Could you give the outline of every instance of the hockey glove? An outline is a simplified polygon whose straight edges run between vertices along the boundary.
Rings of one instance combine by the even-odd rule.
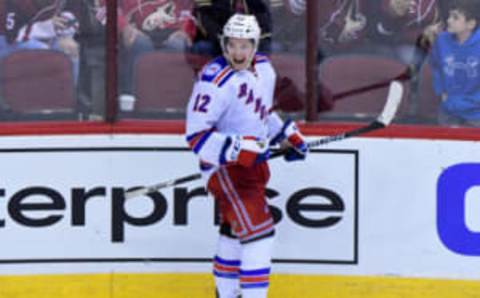
[[[279,143],[283,143],[286,141],[288,142],[288,146],[287,151],[284,157],[286,161],[304,160],[308,152],[308,148],[306,144],[302,135],[298,129],[295,123],[291,120],[287,120],[284,124],[280,133],[276,136],[272,142],[272,145]]]
[[[255,137],[247,136],[243,137],[239,136],[229,136],[225,142],[222,151],[220,158],[220,164],[236,163],[246,167],[250,167],[257,163],[268,160],[269,154],[269,150],[268,143]]]

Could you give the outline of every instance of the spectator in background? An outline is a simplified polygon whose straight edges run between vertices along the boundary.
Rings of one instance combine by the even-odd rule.
[[[288,0],[268,0],[272,24],[269,26],[272,28],[270,45],[272,54],[277,54],[272,59],[277,68],[278,74],[275,86],[275,92],[274,96],[275,102],[274,109],[284,112],[303,112],[305,96],[304,91],[305,86],[300,85],[301,81],[298,76],[304,76],[304,72],[298,72],[304,68],[304,60],[306,40],[305,20],[304,16],[293,13]]]
[[[415,63],[418,59],[413,58],[413,53],[418,45],[424,43],[424,33],[426,29],[440,21],[440,17],[437,0],[385,0],[379,1],[357,0],[327,0],[319,3],[319,38],[320,58],[334,54],[342,53],[372,51],[387,54],[408,64]],[[293,14],[303,14],[306,8],[305,0],[288,0]]]
[[[102,120],[105,109],[105,70],[106,58],[105,60],[106,9],[104,3],[99,0],[71,0],[77,2],[81,2],[80,8],[79,21],[80,27],[75,39],[79,42],[80,48],[80,67],[78,87],[78,98],[81,108],[85,115],[91,120]]]
[[[3,20],[0,24],[3,28],[0,31],[4,36],[0,40],[0,57],[4,57],[10,53],[16,51],[23,49],[49,49],[63,51],[72,61],[75,80],[78,76],[79,60],[79,47],[74,37],[79,28],[78,21],[76,16],[81,2],[72,0],[68,1],[48,0],[4,0],[0,8]]]
[[[300,54],[304,54],[305,52],[306,39],[305,20],[303,15],[297,15],[289,5],[289,0],[270,0],[270,7],[272,22],[272,36],[271,40],[272,44],[272,52],[292,52]]]
[[[136,59],[143,54],[153,51],[154,47],[152,41],[140,30],[128,22],[124,8],[126,4],[125,0],[118,0],[117,19],[117,23],[119,46],[118,64],[119,66],[118,83],[119,97],[133,97],[133,67]],[[96,13],[95,13],[97,22],[103,26],[106,26],[107,21],[106,4],[106,0],[92,0]]]
[[[366,0],[325,0],[318,3],[318,37],[317,58],[319,65],[326,58],[330,56],[359,50],[364,46],[368,30],[368,20],[367,15],[370,1]],[[333,109],[334,104],[331,92],[319,80],[317,88],[318,102],[318,111],[328,111]],[[306,0],[286,0],[287,7],[289,8],[290,12],[298,17],[304,17],[306,9]],[[305,43],[305,40],[299,42]]]
[[[133,78],[135,61],[142,55],[157,50],[183,50],[190,45],[195,30],[192,17],[190,12],[192,8],[191,0],[120,0],[119,4],[118,21],[119,30],[121,34],[120,39],[120,52],[119,56],[120,74],[119,84],[120,96],[133,96]]]
[[[161,49],[184,50],[186,46],[190,46],[192,42],[191,40],[195,30],[193,18],[191,14],[192,4],[192,0],[151,0],[149,1],[145,0],[141,1],[135,0],[123,0],[122,9],[129,23],[149,37],[155,48]]]
[[[411,70],[417,71],[423,62],[429,43],[435,35],[440,17],[437,0],[384,0],[380,1],[358,0],[326,0],[318,3],[319,28],[318,63],[320,64],[327,57],[340,54],[359,53],[375,54],[390,57],[410,66],[404,78],[411,77]],[[323,86],[319,86],[319,98],[318,103],[319,111],[327,111],[333,109],[334,101],[329,91]],[[306,0],[288,0],[292,12],[296,14],[305,14]]]
[[[261,29],[262,34],[258,51],[267,54],[271,53],[271,41],[272,23],[268,0],[194,0],[193,14],[197,22],[197,30],[195,38],[192,45],[188,51],[191,55],[186,56],[195,71],[198,71],[209,59],[223,54],[219,41],[219,37],[226,22],[234,13],[242,13],[255,15]]]
[[[369,1],[365,0],[325,0],[318,3],[318,18],[319,48],[321,57],[328,56],[336,53],[349,51],[355,48],[359,48],[363,43],[366,35],[368,20],[367,15],[369,7]],[[286,0],[289,9],[295,16],[304,16],[306,9],[306,0]]]
[[[422,64],[427,54],[439,25],[441,18],[438,0],[384,0],[375,8],[370,8],[372,13],[371,34],[371,41],[379,48],[381,52],[393,57],[408,65],[416,73]]]
[[[433,73],[433,82],[435,93],[440,96],[442,100],[439,111],[439,123],[447,125],[463,125],[480,126],[480,4],[480,0],[453,0],[450,6],[446,32],[442,32],[436,40],[431,53],[431,62]]]

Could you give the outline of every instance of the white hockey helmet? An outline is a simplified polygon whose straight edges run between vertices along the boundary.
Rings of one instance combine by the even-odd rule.
[[[229,19],[223,28],[223,37],[237,38],[246,39],[253,39],[257,44],[260,38],[261,31],[255,16],[254,15],[238,14],[233,14]]]
[[[226,43],[229,37],[230,38],[248,39],[253,41],[254,48],[254,52],[256,52],[258,47],[261,33],[261,30],[255,16],[254,15],[250,15],[235,13],[237,14],[232,15],[224,26],[223,29],[223,33],[221,37],[221,44],[224,54],[228,59],[228,54],[226,51]],[[252,56],[250,60],[254,58]]]

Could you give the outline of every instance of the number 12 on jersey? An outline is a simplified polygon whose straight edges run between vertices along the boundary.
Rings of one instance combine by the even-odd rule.
[[[208,112],[208,106],[211,100],[211,98],[210,96],[206,94],[202,95],[203,94],[198,94],[195,99],[193,110],[195,112],[201,112],[205,113]]]

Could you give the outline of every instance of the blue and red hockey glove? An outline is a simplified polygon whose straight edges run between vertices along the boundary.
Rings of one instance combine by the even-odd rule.
[[[303,136],[296,125],[293,121],[289,119],[284,124],[279,134],[273,139],[271,143],[272,145],[285,143],[285,141],[288,142],[288,146],[287,151],[284,157],[286,161],[291,161],[304,160],[308,152],[308,147],[305,141]]]

